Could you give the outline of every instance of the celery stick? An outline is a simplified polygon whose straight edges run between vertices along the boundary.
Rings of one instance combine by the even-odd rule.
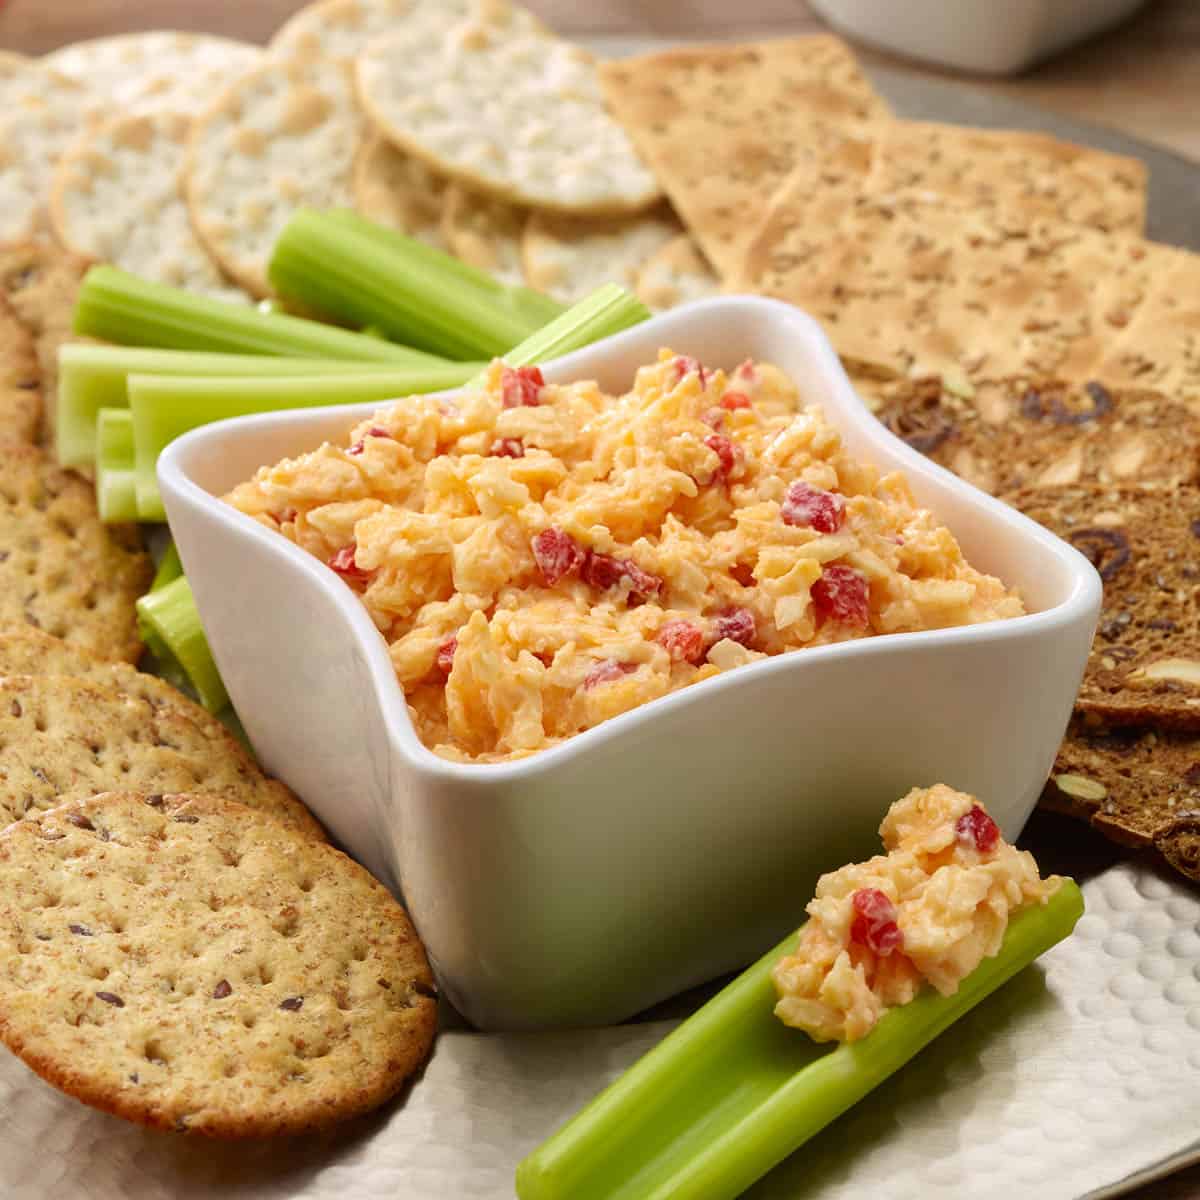
[[[1073,881],[1067,880],[1045,906],[1033,904],[1014,915],[997,958],[985,959],[950,998],[927,989],[909,1004],[888,1011],[865,1039],[832,1047],[819,1045],[773,1016],[775,995],[770,976],[773,965],[796,945],[793,933],[729,985],[519,1165],[516,1178],[519,1200],[723,1200],[736,1196],[902,1066],[968,1010],[1072,931],[1083,910],[1083,898]]]
[[[150,591],[157,591],[181,576],[183,572],[182,563],[176,546],[173,540],[168,542],[167,547],[159,563],[154,577],[152,581]]]
[[[203,706],[211,712],[219,713],[228,706],[229,700],[207,642],[187,579],[181,575],[170,583],[141,597],[136,604],[140,632],[143,640],[164,669],[165,676],[174,683],[181,676],[191,685]]]
[[[489,290],[467,280],[458,261],[399,233],[382,236],[312,210],[300,209],[291,217],[277,241],[268,270],[272,285],[283,297],[296,299],[354,327],[375,326],[392,338],[444,356],[460,360],[485,358],[501,353],[531,335],[542,321],[530,318]]]
[[[99,411],[96,428],[98,448],[96,478],[97,507],[101,520],[107,522],[132,522],[138,520],[137,496],[134,470],[135,462],[133,420],[129,410],[104,408]]]
[[[183,290],[144,280],[105,264],[89,270],[81,286],[74,316],[74,332],[118,343],[160,348],[351,360],[370,360],[411,367],[435,365],[438,360],[429,354],[315,321],[191,294]]]
[[[60,462],[67,466],[88,465],[96,459],[96,415],[100,409],[128,407],[126,379],[130,373],[208,376],[289,376],[363,374],[395,369],[376,360],[364,361],[286,358],[261,355],[146,349],[85,343],[65,343],[58,351],[58,381],[56,433],[56,451]]]
[[[170,441],[191,429],[220,419],[262,412],[386,400],[458,386],[478,370],[479,364],[442,363],[432,368],[390,370],[370,373],[308,378],[197,378],[189,376],[129,375],[127,385],[134,425],[138,505],[142,520],[164,520],[164,513],[154,471],[158,456]]]

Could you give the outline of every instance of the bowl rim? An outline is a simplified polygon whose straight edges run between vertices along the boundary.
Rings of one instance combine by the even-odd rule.
[[[175,497],[206,513],[229,536],[247,539],[301,572],[330,599],[347,622],[362,652],[391,743],[403,753],[409,766],[427,778],[468,788],[530,781],[559,771],[646,723],[706,700],[722,690],[750,686],[770,675],[804,669],[804,663],[863,658],[932,646],[975,645],[1052,633],[1099,611],[1102,583],[1094,567],[1079,551],[1010,506],[978,489],[908,446],[874,417],[855,391],[818,322],[798,308],[764,297],[731,295],[691,302],[542,366],[547,377],[562,381],[606,351],[615,351],[655,330],[722,308],[761,308],[764,319],[797,321],[815,335],[818,358],[841,403],[837,415],[858,424],[900,461],[907,476],[927,476],[971,507],[1007,524],[1035,550],[1058,560],[1071,579],[1062,601],[1043,610],[989,622],[940,629],[883,634],[770,656],[647,702],[555,744],[522,757],[498,762],[459,761],[441,757],[420,740],[409,716],[405,697],[388,655],[388,646],[355,594],[312,555],[221,500],[192,478],[185,463],[195,455],[213,456],[222,443],[267,429],[316,424],[344,417],[347,429],[394,400],[276,411],[226,419],[193,429],[171,442],[161,454],[156,470],[164,498]],[[433,395],[450,399],[468,389],[454,388]]]

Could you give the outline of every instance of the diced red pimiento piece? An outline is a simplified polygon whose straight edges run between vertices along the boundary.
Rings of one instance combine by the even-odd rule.
[[[662,579],[645,571],[630,559],[622,559],[589,551],[581,571],[581,576],[585,583],[600,590],[607,590],[620,584],[622,580],[629,580],[629,600],[637,602],[643,602],[657,595],[663,587]]]
[[[693,622],[681,619],[667,622],[657,632],[656,639],[668,652],[672,660],[685,662],[695,665],[703,659],[707,648],[707,643],[703,627]]]
[[[698,374],[701,386],[706,385],[709,374],[707,370],[696,358],[689,356],[678,356],[672,361],[676,374],[676,381],[682,380],[687,374],[694,373]]]
[[[728,639],[748,648],[754,643],[757,633],[756,620],[752,611],[743,607],[730,608],[717,615],[713,622],[714,641]]]
[[[574,538],[557,527],[551,527],[536,534],[530,543],[535,560],[546,586],[552,587],[565,577],[580,570],[584,565],[587,554]]]
[[[515,458],[522,458],[525,454],[525,448],[520,438],[499,438],[492,444],[490,452],[492,456],[497,456]]]
[[[352,543],[336,552],[328,561],[328,565],[344,579],[348,582],[359,582],[367,580],[371,574],[358,566],[355,560],[356,544]]]
[[[965,846],[972,847],[982,854],[988,854],[994,850],[1000,840],[1000,831],[996,823],[980,805],[974,805],[968,812],[958,819],[955,828],[958,841]]]
[[[391,438],[391,434],[387,430],[380,427],[372,426],[367,431],[366,437],[381,438]],[[365,438],[356,442],[348,449],[347,453],[353,455],[358,455],[362,453],[365,445]]]
[[[447,676],[450,674],[458,644],[456,635],[452,635],[439,646],[436,656],[436,667],[438,671]]]
[[[845,498],[838,494],[815,488],[803,481],[796,481],[789,486],[780,510],[781,518],[786,525],[811,528],[823,533],[834,533],[842,526],[845,516]]]
[[[865,627],[869,620],[869,595],[865,578],[851,567],[840,564],[832,564],[825,567],[820,577],[812,586],[811,593],[816,611],[824,618],[859,627]]]
[[[584,690],[590,690],[600,684],[615,680],[633,672],[637,669],[636,664],[619,662],[615,660],[607,660],[597,664],[589,671],[584,680]]]
[[[738,562],[729,567],[729,574],[740,586],[749,588],[755,585],[754,569],[750,564]]]
[[[505,408],[538,405],[540,391],[545,385],[542,373],[537,366],[526,366],[516,368],[504,367],[501,376],[502,403]]]
[[[748,396],[743,393],[735,391],[725,393],[719,402],[722,408],[731,411],[742,409],[747,409],[751,407],[751,402]]]
[[[883,957],[903,949],[903,936],[896,922],[897,913],[892,901],[885,893],[877,889],[859,889],[852,896],[853,916],[850,927],[850,941],[865,946],[876,954]]]
[[[715,433],[704,439],[704,445],[716,454],[720,462],[720,467],[716,478],[723,480],[728,479],[737,464],[737,451],[732,441],[724,435]]]
[[[718,408],[708,410],[700,419],[707,425],[715,430],[719,429],[723,426],[726,415],[722,409]]]

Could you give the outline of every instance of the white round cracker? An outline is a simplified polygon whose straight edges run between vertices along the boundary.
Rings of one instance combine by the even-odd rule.
[[[641,161],[626,133],[606,111],[593,61],[584,51],[563,41],[522,28],[519,21],[501,18],[502,5],[494,11],[433,37],[424,25],[412,22],[369,43],[355,63],[359,99],[374,122],[390,140],[468,185],[518,204],[579,213],[614,215],[647,209],[661,194],[654,176]]]
[[[148,31],[111,36],[75,43],[49,54],[43,63],[108,95],[114,103],[113,111],[123,114],[157,111],[194,112],[206,106],[216,92],[234,78],[255,66],[264,57],[261,47],[222,37],[178,31]]]
[[[60,155],[95,118],[97,95],[76,81],[47,68],[37,62],[6,54],[0,60],[0,241],[21,239],[44,231],[47,226],[46,208],[53,169]]]
[[[51,217],[58,239],[73,252],[114,264],[145,278],[225,300],[248,300],[245,292],[228,282],[192,230],[181,185],[191,119],[186,114],[159,112],[115,118],[86,135],[59,161],[51,194]]]
[[[722,293],[721,282],[690,235],[682,234],[662,247],[646,261],[638,276],[635,289],[639,299],[651,309],[657,311]]]
[[[442,231],[443,216],[447,200],[448,181],[430,169],[423,161],[400,151],[380,135],[370,135],[360,146],[353,165],[353,190],[356,209],[366,218],[399,231],[442,249],[449,249]]]
[[[292,212],[300,206],[327,208],[352,206],[352,165],[365,126],[353,97],[348,65],[333,60],[299,57],[270,60],[234,81],[193,124],[185,190],[192,223],[205,246],[230,276],[257,297],[271,294],[266,269],[274,244]]]
[[[521,241],[527,217],[526,211],[503,201],[455,184],[448,189],[442,224],[442,234],[453,254],[474,267],[487,272],[507,285],[524,285],[526,281],[522,266]]]
[[[522,262],[528,284],[568,304],[582,299],[602,285],[614,281],[632,292],[641,268],[654,253],[682,232],[682,227],[670,208],[663,206],[647,213],[615,218],[581,218],[543,212],[532,213],[522,236]]]

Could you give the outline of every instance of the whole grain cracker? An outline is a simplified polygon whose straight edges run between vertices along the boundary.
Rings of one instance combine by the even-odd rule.
[[[407,22],[369,43],[355,61],[359,100],[378,128],[393,143],[468,186],[513,203],[595,215],[613,215],[644,210],[662,195],[657,183],[625,133],[605,109],[594,62],[583,49],[530,29],[521,11],[496,2],[482,7],[472,19],[446,32],[425,22]]]
[[[1158,726],[1200,731],[1200,487],[1187,484],[1172,490],[1071,487],[1027,489],[1001,497],[1085,553],[1099,571],[1104,587],[1102,610],[1077,703],[1078,709],[1114,724]]]
[[[58,803],[117,788],[137,788],[151,793],[185,789],[224,795],[265,813],[306,837],[321,840],[324,835],[314,818],[283,784],[266,776],[218,721],[158,678],[130,671],[86,678],[55,675],[10,676],[0,680],[0,825],[27,818]]]
[[[323,1127],[374,1108],[394,1095],[430,1053],[436,1026],[435,988],[423,948],[404,911],[386,889],[349,858],[237,803],[211,796],[122,792],[67,803],[0,833],[0,868],[6,881],[0,912],[0,1040],[48,1082],[92,1106],[153,1128],[230,1138],[299,1133]]]
[[[866,134],[874,123],[889,116],[887,106],[866,81],[851,50],[838,38],[820,35],[741,45],[684,48],[603,64],[599,71],[608,104],[658,178],[679,216],[719,274],[727,280],[737,276],[745,248],[765,213],[772,194],[803,161],[836,162],[822,148],[829,137],[841,144],[844,135]],[[846,173],[861,181],[868,164],[854,160],[845,165]],[[814,176],[812,189],[824,195],[835,181]]]
[[[440,249],[448,249],[442,228],[447,201],[448,182],[420,160],[397,149],[383,137],[373,133],[361,143],[353,165],[353,187],[355,206],[364,217],[383,225],[394,228]]]
[[[136,669],[127,663],[106,659],[76,644],[71,644],[31,627],[17,628],[0,628],[0,677],[19,675],[63,675],[109,679],[114,677],[113,672],[138,674]]]
[[[0,294],[0,444],[11,442],[31,444],[37,440],[42,417],[41,374],[38,365],[34,338],[6,300]]]
[[[125,115],[162,111],[193,112],[207,106],[213,94],[233,78],[256,65],[264,55],[261,48],[242,41],[205,34],[157,29],[74,42],[46,56],[42,61],[47,66],[108,96],[115,111]]]
[[[246,293],[229,282],[192,230],[181,182],[192,119],[183,113],[160,111],[116,118],[91,131],[59,160],[51,192],[50,216],[59,240],[75,253],[111,263],[144,278],[224,300],[247,301]]]
[[[644,264],[637,277],[635,289],[639,299],[653,310],[660,311],[682,304],[720,294],[722,290],[720,281],[691,236],[685,233],[671,240],[652,255]]]
[[[567,304],[580,300],[602,285],[613,281],[632,291],[646,262],[669,242],[682,235],[681,225],[666,205],[631,217],[606,218],[584,218],[534,211],[526,222],[521,241],[521,259],[528,284]]]
[[[0,627],[34,627],[105,657],[134,661],[143,649],[136,629],[135,602],[147,589],[154,570],[135,529],[103,525],[97,513],[94,488],[76,474],[59,468],[35,446],[0,446]]]
[[[229,275],[255,296],[268,296],[267,266],[274,244],[292,212],[304,204],[320,209],[352,206],[352,166],[364,123],[355,103],[346,65],[329,59],[296,57],[269,61],[236,79],[194,122],[186,171],[186,192],[192,224],[207,249]]]
[[[527,210],[455,183],[446,190],[441,226],[442,238],[455,256],[509,285],[519,286],[527,282],[522,264],[521,241],[528,216]]]

